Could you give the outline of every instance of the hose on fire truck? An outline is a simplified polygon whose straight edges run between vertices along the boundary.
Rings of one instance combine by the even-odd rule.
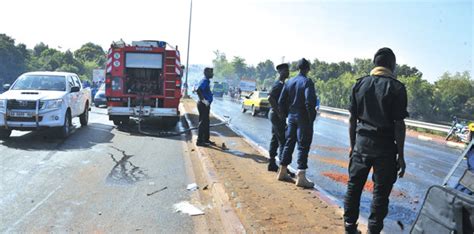
[[[191,127],[184,129],[180,131],[169,131],[149,132],[142,129],[142,122],[144,121],[143,116],[143,106],[144,108],[143,102],[145,94],[146,93],[142,93],[140,101],[139,111],[139,115],[137,120],[136,120],[138,128],[138,132],[143,135],[147,136],[156,137],[167,137],[178,136],[194,130],[198,129],[198,127]],[[210,124],[210,127],[216,127],[229,124],[231,119],[229,116],[223,116],[226,120],[222,122],[213,124]]]

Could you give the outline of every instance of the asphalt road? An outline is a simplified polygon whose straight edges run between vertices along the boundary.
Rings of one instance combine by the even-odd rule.
[[[186,190],[186,185],[193,180],[186,173],[183,138],[181,136],[162,138],[141,136],[133,133],[134,126],[127,130],[116,129],[108,119],[105,109],[93,108],[90,117],[90,124],[86,127],[80,127],[77,118],[74,122],[75,130],[67,140],[56,139],[51,131],[31,132],[15,132],[9,140],[0,142],[0,232],[132,232],[137,231],[178,233],[194,231],[194,225],[191,217],[174,211],[173,205],[179,202],[190,200],[191,193]],[[156,130],[150,126],[149,131]],[[155,192],[153,195],[146,195]]]
[[[460,154],[462,150],[450,148],[445,145],[420,140],[417,138],[408,136],[406,140],[405,155],[406,153],[407,170],[405,178],[398,180],[391,195],[390,211],[386,223],[386,231],[400,232],[400,227],[396,224],[397,220],[404,224],[405,232],[412,224],[421,205],[427,189],[434,184],[440,184]],[[310,178],[338,200],[342,201],[346,190],[348,155],[349,142],[348,133],[348,124],[342,121],[319,116],[315,123],[312,147],[309,158],[309,168],[307,172]],[[227,115],[232,117],[231,123],[233,128],[237,129],[257,144],[267,149],[271,138],[271,122],[264,116],[252,117],[249,112],[241,114],[240,103],[227,98],[216,98],[212,105],[212,112],[221,116]],[[361,203],[362,216],[367,216],[370,207],[371,195],[369,182],[367,189],[364,193]],[[292,166],[296,169],[296,149]],[[461,175],[459,170],[456,176]]]

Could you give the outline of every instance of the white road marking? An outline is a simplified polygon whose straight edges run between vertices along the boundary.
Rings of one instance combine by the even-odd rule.
[[[422,135],[418,135],[418,139],[420,140],[427,141],[432,141],[433,139],[434,138],[424,136]]]
[[[466,144],[462,143],[457,143],[448,141],[447,143],[446,141],[446,145],[450,146],[451,147],[459,148],[460,149],[464,149],[466,148]]]
[[[56,188],[47,195],[44,199],[39,202],[31,209],[26,213],[12,225],[5,231],[5,233],[9,233],[28,216],[41,206],[43,204],[55,193],[62,187],[60,186],[59,186]]]

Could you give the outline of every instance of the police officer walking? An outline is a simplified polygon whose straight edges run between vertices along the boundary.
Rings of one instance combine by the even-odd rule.
[[[292,155],[297,141],[298,143],[298,168],[296,184],[298,187],[312,188],[315,184],[306,178],[305,170],[307,169],[307,163],[308,155],[312,141],[313,131],[313,123],[316,117],[316,97],[314,84],[311,79],[306,77],[310,69],[310,64],[307,60],[303,58],[298,63],[299,74],[295,77],[289,80],[285,85],[279,99],[279,111],[282,112],[284,117],[288,116],[288,126],[286,132],[286,138],[280,169],[277,176],[278,180],[286,180],[290,179],[287,167],[292,162]]]
[[[286,119],[280,111],[278,105],[278,101],[284,86],[285,81],[289,76],[289,64],[284,63],[276,66],[276,68],[279,74],[279,79],[273,85],[269,94],[269,101],[271,106],[270,115],[270,120],[272,124],[272,137],[270,142],[269,153],[270,159],[268,167],[268,171],[278,172],[278,167],[275,159],[278,153],[280,162],[282,159],[282,155],[285,142]]]
[[[213,77],[213,68],[206,67],[204,70],[204,78],[200,82],[197,91],[198,96],[199,100],[197,104],[199,115],[199,120],[198,137],[196,145],[199,146],[204,146],[215,145],[215,143],[210,140],[210,132],[209,128],[210,122],[209,118],[210,110],[210,106],[213,100],[213,95],[210,88],[210,81]]]
[[[389,198],[393,185],[397,179],[397,173],[401,179],[405,172],[404,150],[405,132],[404,118],[408,117],[407,106],[407,95],[405,86],[397,80],[393,72],[396,66],[396,57],[390,48],[381,48],[376,53],[373,61],[376,66],[369,75],[358,79],[352,90],[349,108],[350,114],[349,129],[351,146],[350,150],[349,179],[344,204],[344,217],[346,233],[358,233],[357,224],[361,194],[369,173],[373,169],[372,179],[374,183],[373,197],[368,224],[369,233],[380,233],[383,228],[383,222],[388,212]]]

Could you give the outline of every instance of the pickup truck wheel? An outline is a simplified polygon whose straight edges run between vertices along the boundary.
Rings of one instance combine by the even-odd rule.
[[[93,104],[96,106],[94,107],[98,107],[97,108],[101,106],[97,103]]]
[[[81,126],[86,126],[88,125],[89,111],[88,105],[86,105],[85,108],[84,113],[80,115],[80,122]]]
[[[117,119],[114,119],[113,121],[114,125],[118,126],[121,125],[121,121]]]
[[[244,104],[242,104],[241,111],[243,113],[247,112],[246,111]]]
[[[251,114],[252,116],[256,116],[258,113],[258,111],[257,111],[255,106],[252,106],[252,110]]]
[[[68,137],[70,133],[71,121],[71,116],[69,111],[67,111],[65,117],[64,123],[62,127],[60,127],[59,132],[59,136],[64,139]]]
[[[0,139],[4,140],[9,138],[12,132],[12,130],[6,129],[0,129]]]

